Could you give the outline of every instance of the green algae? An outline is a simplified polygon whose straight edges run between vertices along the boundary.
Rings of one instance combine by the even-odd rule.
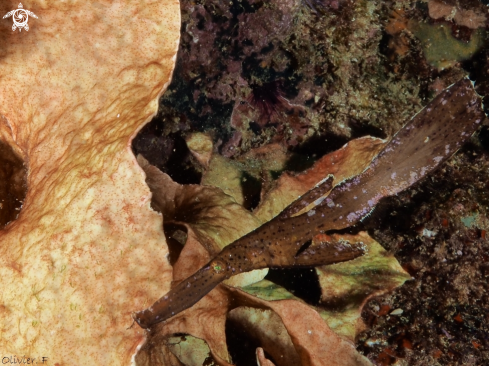
[[[458,62],[470,59],[483,45],[485,37],[485,32],[480,29],[474,31],[468,43],[460,40],[452,36],[450,27],[446,24],[434,25],[421,22],[417,22],[412,20],[409,24],[409,28],[420,41],[423,52],[427,62],[434,67],[441,70],[449,68],[453,66]]]

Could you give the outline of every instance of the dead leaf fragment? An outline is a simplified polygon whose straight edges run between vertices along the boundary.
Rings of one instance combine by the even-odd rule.
[[[296,350],[288,333],[281,319],[276,313],[271,310],[267,310],[241,306],[231,310],[228,314],[228,321],[232,321],[236,324],[235,328],[240,328],[260,343],[262,349],[265,349],[273,358],[277,366],[285,366],[300,365],[300,360],[299,355]]]
[[[293,299],[269,301],[263,300],[248,294],[242,290],[234,289],[229,289],[235,296],[240,298],[240,302],[251,304],[258,307],[264,307],[273,310],[281,319],[289,335],[300,358],[300,364],[304,366],[326,365],[336,366],[367,365],[371,366],[370,361],[358,353],[352,343],[343,339],[333,332],[321,318],[319,314],[316,310],[300,301]]]
[[[235,202],[233,198],[226,194],[219,188],[197,185],[181,185],[173,181],[169,176],[147,162],[143,157],[139,156],[138,161],[147,175],[146,181],[153,193],[152,204],[155,209],[163,214],[165,224],[171,222],[182,223],[192,228],[201,242],[211,255],[217,254],[227,245],[261,225],[260,221],[254,217],[251,213]]]
[[[316,268],[322,293],[321,301],[325,308],[320,314],[334,331],[353,341],[358,332],[364,328],[361,318],[361,312],[364,305],[371,297],[381,295],[398,287],[411,278],[404,270],[393,256],[384,249],[364,231],[356,235],[333,235],[334,239],[354,243],[363,242],[367,248],[367,254],[351,261]]]
[[[263,348],[259,347],[256,350],[257,362],[259,366],[275,366],[275,364],[270,361],[271,360],[266,359]]]

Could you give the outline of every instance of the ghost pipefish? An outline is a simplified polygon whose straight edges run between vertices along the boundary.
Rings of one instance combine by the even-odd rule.
[[[460,147],[474,132],[485,117],[480,97],[476,93],[470,80],[465,78],[443,91],[403,127],[374,159],[368,168],[359,175],[336,186],[331,190],[332,179],[328,178],[289,206],[273,219],[226,247],[206,265],[176,286],[149,308],[133,314],[135,321],[143,328],[147,329],[192,306],[222,281],[240,273],[262,268],[273,267],[316,266],[336,263],[353,259],[363,254],[364,250],[362,243],[348,245],[344,243],[330,242],[311,246],[300,252],[303,245],[319,233],[346,228],[360,221],[372,211],[381,198],[397,194],[424,177],[457,151]],[[313,202],[317,204],[308,212],[301,212]]]

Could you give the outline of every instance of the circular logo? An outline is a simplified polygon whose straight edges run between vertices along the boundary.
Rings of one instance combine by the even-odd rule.
[[[35,18],[38,18],[34,13],[28,10],[23,9],[23,4],[19,3],[18,9],[13,10],[4,15],[3,19],[10,17],[11,15],[13,19],[13,24],[12,29],[14,32],[17,28],[20,32],[24,28],[27,32],[29,29],[28,20],[30,15]]]
[[[19,28],[22,28],[26,26],[28,21],[28,14],[26,10],[22,9],[16,9],[13,14],[13,21],[15,26]]]

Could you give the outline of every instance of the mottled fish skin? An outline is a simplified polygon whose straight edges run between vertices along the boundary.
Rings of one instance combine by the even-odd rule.
[[[363,173],[336,186],[325,200],[318,199],[331,189],[332,179],[326,180],[289,206],[275,218],[226,247],[212,260],[196,273],[180,283],[151,307],[133,315],[139,325],[146,329],[192,306],[222,281],[236,274],[266,267],[318,266],[354,259],[364,253],[363,243],[321,243],[298,254],[304,243],[312,239],[316,234],[353,225],[369,214],[381,198],[399,193],[425,176],[456,152],[473,133],[485,117],[480,98],[474,90],[470,80],[463,79],[441,93],[399,131]],[[320,203],[307,212],[296,215],[317,199]]]

